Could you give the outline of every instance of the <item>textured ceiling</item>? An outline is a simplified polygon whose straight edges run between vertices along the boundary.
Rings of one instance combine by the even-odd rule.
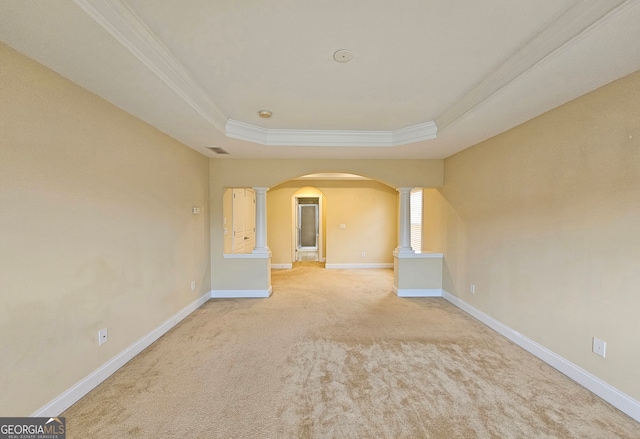
[[[567,101],[640,68],[640,0],[491,0],[475,1],[397,0],[311,1],[287,0],[190,0],[181,2],[153,0],[3,0],[0,4],[0,40],[204,154],[217,157],[296,158],[443,158],[510,128]],[[334,51],[347,48],[354,52],[354,60],[339,64],[332,59]],[[230,155],[216,156],[207,146],[223,147]],[[264,108],[273,112],[273,118],[263,120],[256,113]]]

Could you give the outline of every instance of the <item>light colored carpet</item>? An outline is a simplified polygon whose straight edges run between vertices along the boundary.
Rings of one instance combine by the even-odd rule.
[[[441,299],[399,299],[392,292],[393,270],[325,270],[313,263],[302,263],[289,270],[273,271],[274,294],[270,299],[211,300],[64,413],[69,438],[500,438],[640,438],[640,425],[585,389]]]

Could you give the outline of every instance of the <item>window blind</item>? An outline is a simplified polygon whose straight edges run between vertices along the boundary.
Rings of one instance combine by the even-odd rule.
[[[421,251],[422,247],[422,209],[423,205],[422,200],[422,189],[413,189],[410,194],[410,232],[411,246],[414,251]]]

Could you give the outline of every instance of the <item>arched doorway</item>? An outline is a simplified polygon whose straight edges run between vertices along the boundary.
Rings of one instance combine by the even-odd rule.
[[[345,174],[314,174],[313,176],[293,179],[270,188],[268,195],[268,225],[269,247],[273,254],[272,268],[291,268],[292,264],[299,261],[312,261],[325,262],[327,268],[393,268],[393,252],[397,244],[397,190],[383,183],[364,177]],[[302,242],[304,227],[300,220],[306,210],[311,220],[310,241]]]

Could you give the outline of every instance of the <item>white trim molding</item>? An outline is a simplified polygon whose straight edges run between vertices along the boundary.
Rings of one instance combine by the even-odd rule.
[[[393,290],[397,295],[398,297],[407,298],[430,297],[442,297],[442,289],[408,289],[398,288],[395,286],[393,286]]]
[[[271,264],[271,269],[292,269],[293,265],[292,263],[287,263],[283,264]]]
[[[272,286],[269,286],[269,288],[265,290],[258,289],[254,290],[211,290],[211,298],[216,299],[243,298],[267,298],[271,296],[272,292]]]
[[[437,138],[437,128],[435,122],[431,121],[392,131],[327,130],[304,130],[282,129],[269,129],[230,119],[226,122],[226,136],[267,146],[332,146],[355,147],[392,147]]]
[[[444,253],[426,252],[418,252],[402,253],[394,249],[393,256],[402,259],[444,259]]]
[[[101,26],[155,74],[191,107],[218,130],[223,133],[228,118],[197,83],[186,69],[125,1],[121,0],[74,0],[72,1]]]
[[[267,259],[271,257],[272,253],[268,251],[264,253],[224,253],[223,256],[224,259]]]
[[[493,95],[519,77],[526,73],[561,49],[565,50],[577,43],[584,34],[630,7],[633,2],[628,0],[596,0],[575,2],[539,33],[518,49],[508,58],[463,96],[436,118],[435,122],[440,130],[444,130],[455,121],[483,103]]]
[[[108,361],[96,370],[44,406],[31,415],[33,417],[56,417],[66,410],[132,359],[175,326],[181,321],[211,298],[211,293],[207,293],[195,301],[185,307],[154,330],[131,345]]]
[[[454,305],[540,359],[567,376],[631,417],[640,423],[640,402],[632,398],[581,368],[541,345],[519,333],[443,289],[442,297]]]
[[[370,263],[366,264],[325,264],[325,269],[370,269],[389,268],[393,268],[395,264],[391,263]]]

